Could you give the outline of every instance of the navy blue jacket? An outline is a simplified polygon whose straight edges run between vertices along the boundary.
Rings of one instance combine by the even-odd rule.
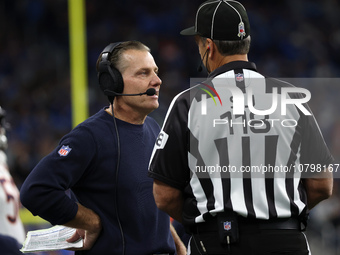
[[[159,132],[159,126],[152,118],[148,117],[143,125],[135,125],[116,119],[119,133],[120,145],[120,157],[118,175],[117,175],[117,138],[112,117],[103,109],[74,128],[71,132],[63,137],[56,149],[40,161],[27,178],[20,191],[22,204],[35,215],[39,215],[54,225],[62,225],[74,218],[78,208],[76,202],[64,193],[70,188],[81,205],[91,209],[99,215],[102,221],[103,229],[96,243],[90,251],[75,252],[78,254],[111,254],[122,254],[123,242],[125,247],[125,255],[133,254],[172,253],[176,250],[169,228],[169,217],[156,207],[152,192],[153,180],[147,176],[148,164],[156,138]],[[122,231],[120,230],[118,221],[120,221]]]

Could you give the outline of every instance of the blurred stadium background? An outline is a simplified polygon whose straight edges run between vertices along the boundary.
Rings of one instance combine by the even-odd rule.
[[[0,105],[7,111],[7,120],[12,125],[8,133],[9,147],[8,154],[11,173],[19,189],[26,177],[38,161],[53,149],[61,137],[72,129],[72,118],[76,113],[72,112],[69,20],[69,4],[67,0],[1,0],[0,5]],[[311,107],[319,123],[327,143],[338,164],[340,157],[340,83],[340,3],[336,0],[286,0],[282,1],[262,0],[240,0],[248,10],[251,25],[252,45],[248,60],[255,62],[260,72],[272,77],[306,78],[320,81],[317,86],[305,85],[312,93]],[[178,34],[181,29],[192,25],[197,7],[203,0],[174,0],[170,1],[148,0],[107,0],[85,1],[85,32],[84,49],[86,53],[80,60],[85,64],[84,83],[88,90],[83,108],[90,116],[106,105],[108,101],[99,90],[95,68],[97,58],[103,48],[111,42],[130,40],[139,40],[149,46],[160,70],[160,76],[163,82],[161,89],[160,108],[151,115],[161,124],[171,100],[178,92],[188,88],[190,77],[206,77],[206,73],[196,73],[199,62],[198,51],[192,38],[183,37]],[[339,180],[336,178],[333,198],[323,202],[312,210],[308,234],[313,254],[333,255],[340,254],[340,194],[338,190]],[[26,230],[46,227],[42,221],[27,216],[23,213]],[[47,254],[61,254],[61,252],[53,252]],[[68,0],[80,3],[82,0]]]

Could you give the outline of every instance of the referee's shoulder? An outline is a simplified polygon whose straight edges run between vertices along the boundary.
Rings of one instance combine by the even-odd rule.
[[[182,106],[186,105],[190,105],[190,100],[192,97],[192,93],[194,93],[194,92],[193,88],[189,88],[187,89],[182,91],[175,96],[172,101],[169,107],[169,109],[170,109],[177,105],[181,105]]]
[[[266,78],[267,85],[272,85],[272,86],[277,88],[288,87],[297,87],[297,86],[288,81],[281,79],[271,77],[267,76],[264,76],[265,80]]]

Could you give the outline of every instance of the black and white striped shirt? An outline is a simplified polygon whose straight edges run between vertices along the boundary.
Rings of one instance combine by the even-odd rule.
[[[164,124],[156,142],[150,162],[149,176],[183,191],[185,198],[183,213],[183,222],[189,224],[203,222],[208,218],[226,210],[231,210],[245,217],[262,219],[281,218],[303,215],[307,210],[307,197],[300,178],[308,177],[303,168],[304,164],[313,164],[321,168],[331,163],[332,159],[313,115],[305,115],[311,112],[306,103],[293,104],[291,100],[295,102],[303,102],[304,98],[300,93],[292,93],[296,87],[279,80],[266,78],[257,72],[254,63],[237,61],[225,65],[215,70],[206,81],[201,82],[176,96],[170,106]],[[286,104],[281,103],[286,100]]]

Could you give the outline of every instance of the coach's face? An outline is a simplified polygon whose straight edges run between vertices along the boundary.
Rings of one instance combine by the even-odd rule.
[[[162,82],[158,75],[158,68],[152,56],[148,51],[144,51],[131,49],[124,52],[123,55],[123,64],[125,67],[122,73],[124,83],[124,87],[123,94],[132,94],[143,93],[150,88],[154,88],[156,90],[156,94],[152,96],[145,95],[139,96],[124,96],[120,97],[120,104],[128,110],[132,110],[146,115],[159,107],[158,99],[160,86]]]

